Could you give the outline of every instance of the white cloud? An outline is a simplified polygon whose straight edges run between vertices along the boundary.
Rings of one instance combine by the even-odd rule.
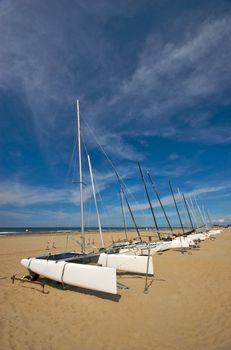
[[[211,124],[211,121],[222,106],[226,106],[230,100],[228,92],[231,87],[231,65],[230,61],[231,47],[229,38],[231,34],[231,14],[227,10],[226,14],[210,17],[204,16],[201,22],[197,20],[193,23],[192,16],[190,16],[189,24],[182,22],[186,26],[180,30],[185,34],[177,36],[172,35],[171,40],[162,40],[159,32],[151,32],[147,39],[133,74],[129,77],[125,77],[121,83],[115,84],[112,95],[99,101],[88,109],[90,118],[97,133],[104,140],[103,144],[114,156],[117,152],[123,159],[128,153],[128,157],[140,156],[138,150],[132,149],[128,152],[121,152],[125,144],[125,136],[136,138],[158,135],[167,138],[206,143],[226,143],[230,142],[231,127],[228,125],[224,126],[217,121],[216,126]],[[110,133],[112,129],[116,130],[117,138],[111,147]],[[113,153],[113,149],[118,147],[118,151]]]
[[[227,187],[225,186],[212,186],[210,187],[200,187],[195,189],[191,191],[185,192],[184,193],[187,198],[190,197],[204,196],[204,199],[206,194],[212,193],[221,192],[227,189]],[[145,203],[132,205],[132,209],[135,211],[141,211],[146,210],[150,208],[148,202]],[[161,198],[162,204],[165,206],[174,206],[174,204],[173,199],[171,195],[169,195]],[[156,200],[152,202],[154,208],[160,207],[159,206],[158,201]],[[182,197],[181,199],[179,195],[176,191],[175,196],[176,200],[182,201]]]
[[[230,142],[231,127],[219,125],[211,126],[210,121],[214,112],[191,110],[205,100],[213,105],[214,101],[223,104],[228,102],[227,93],[230,89],[231,73],[230,61],[231,47],[229,38],[231,34],[230,22],[230,13],[209,17],[203,13],[201,22],[189,23],[174,18],[183,35],[172,33],[171,38],[164,37],[161,32],[150,30],[147,38],[143,37],[144,41],[143,49],[135,54],[134,60],[138,65],[129,77],[124,73],[122,82],[114,46],[105,33],[105,23],[109,24],[112,16],[131,17],[139,12],[140,2],[120,2],[101,1],[99,5],[91,1],[68,7],[64,1],[53,7],[54,1],[45,6],[42,2],[33,3],[26,0],[17,1],[2,1],[0,7],[0,39],[1,43],[0,62],[0,88],[19,92],[25,103],[32,110],[34,130],[48,160],[63,157],[64,147],[60,146],[72,134],[75,121],[75,98],[81,98],[81,108],[100,142],[111,156],[118,159],[131,159],[142,160],[145,156],[129,143],[126,137],[140,138],[142,136],[159,135],[163,137],[211,143],[221,143]],[[87,141],[92,147],[90,133],[85,130],[88,137]],[[173,28],[173,20],[169,20],[169,29]],[[186,13],[191,22],[193,14]],[[54,151],[54,147],[59,147],[59,152]],[[112,70],[107,67],[118,67]],[[54,155],[49,156],[52,149]]]
[[[45,187],[39,186],[30,186],[14,182],[6,182],[1,184],[0,193],[0,200],[1,206],[9,205],[13,205],[21,207],[30,205],[34,205],[44,203],[70,202],[69,201],[68,197],[69,195],[68,191],[57,189],[50,189]]]
[[[142,126],[149,134],[186,139],[204,141],[211,143],[221,143],[230,141],[230,131],[219,125],[213,128],[208,124],[213,113],[190,112],[186,114],[184,110],[198,106],[203,99],[211,100],[212,106],[214,101],[227,104],[226,92],[230,89],[231,67],[230,59],[231,47],[229,38],[231,34],[231,16],[229,12],[225,16],[207,20],[198,26],[193,32],[187,33],[187,27],[183,29],[187,34],[183,41],[161,42],[155,35],[151,34],[141,55],[140,62],[133,75],[128,79],[124,80],[121,86],[121,94],[117,99],[133,101],[129,106],[131,121],[134,115],[142,113],[141,124],[136,119],[136,124]],[[158,123],[158,128],[149,127]],[[197,128],[199,120],[201,126]],[[212,130],[214,136],[210,137]],[[195,127],[191,128],[193,122]],[[179,117],[175,116],[176,111]]]
[[[62,189],[51,189],[39,186],[30,186],[18,183],[4,183],[0,186],[0,200],[1,206],[0,215],[3,226],[5,222],[9,222],[9,220],[16,225],[36,225],[40,226],[53,225],[78,225],[79,205],[79,192],[70,188]],[[101,219],[104,226],[118,226],[122,225],[122,216],[121,209],[118,204],[120,198],[109,198],[109,205],[107,201],[100,205],[100,209]],[[144,219],[152,225],[152,219],[148,203],[138,203],[134,194],[140,187],[136,186],[133,188],[128,188],[129,200],[132,209],[139,225],[144,225]],[[191,196],[193,197],[198,196],[206,201],[208,194],[224,193],[227,189],[227,186],[208,186],[206,187],[198,187],[191,191],[185,193],[186,197]],[[172,198],[170,195],[162,197],[162,202],[166,209],[169,217],[176,217]],[[92,211],[86,210],[86,225],[97,225],[94,207],[92,203]],[[102,176],[98,191],[104,191],[111,183],[112,179],[110,175]],[[157,218],[161,220],[165,220],[159,205],[155,199],[152,203],[155,209]],[[88,207],[87,202],[92,196],[91,185],[84,187],[84,196],[86,203],[86,209]],[[127,217],[130,225],[132,224],[128,209],[126,208]],[[73,207],[66,208],[66,204],[73,205]],[[55,209],[51,209],[50,205],[55,205]],[[179,200],[177,193],[175,198]],[[109,178],[108,182],[104,179]]]
[[[168,158],[170,160],[174,160],[172,161],[179,159],[180,156],[179,155],[175,153],[171,153]]]
[[[18,207],[24,207],[42,204],[56,204],[60,203],[60,205],[69,203],[79,205],[79,184],[72,185],[66,186],[62,188],[54,188],[46,186],[42,186],[30,185],[20,182],[20,180],[15,179],[11,181],[1,181],[0,188],[0,207],[8,206],[10,205]],[[102,192],[106,189],[112,184],[116,182],[116,177],[113,171],[108,171],[98,172],[93,170],[93,175],[95,179],[95,183],[98,194]],[[91,182],[88,174],[86,174],[84,181],[84,201],[87,201],[92,198],[92,191]]]
[[[230,23],[230,16],[228,13],[225,17],[207,21],[201,25],[182,42],[157,43],[152,34],[147,42],[146,47],[142,54],[140,63],[130,80],[124,81],[122,85],[122,93],[125,95],[133,95],[139,97],[150,98],[150,92],[156,92],[157,94],[150,105],[154,111],[160,97],[156,87],[161,87],[161,96],[163,93],[163,87],[168,96],[163,96],[163,101],[162,108],[166,109],[166,101],[170,107],[182,101],[186,98],[186,103],[196,95],[209,94],[214,91],[215,93],[220,89],[224,82],[229,83],[226,74],[230,75],[230,69],[229,54],[231,48],[227,40],[231,32]],[[168,89],[164,82],[173,84]],[[180,88],[180,91],[176,91],[176,87]],[[210,59],[209,63],[206,59]],[[176,96],[178,100],[174,100]]]

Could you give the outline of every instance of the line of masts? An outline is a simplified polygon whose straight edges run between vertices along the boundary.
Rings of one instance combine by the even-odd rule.
[[[80,214],[81,236],[81,251],[85,253],[84,219],[83,190],[82,160],[81,141],[80,112],[79,101],[77,99],[77,130],[78,148],[79,170],[79,179],[80,201]],[[189,197],[189,201],[186,199],[184,193],[181,194],[178,188],[178,192],[179,200],[182,195],[184,205],[192,229],[194,229],[193,220],[198,228],[198,222],[197,217],[202,223],[202,225],[207,225],[207,220],[212,226],[212,222],[208,211],[204,207],[200,208],[195,198],[194,199],[194,204],[191,197]],[[119,184],[120,192],[120,199],[126,239],[128,239],[127,234],[127,229],[126,218],[124,208],[124,199],[139,238],[142,241],[140,232],[133,213],[127,197],[125,186],[114,165],[111,163]],[[98,208],[91,162],[89,154],[87,155],[94,201],[101,242],[101,246],[104,247],[104,242],[103,238],[99,212]],[[159,239],[161,240],[160,232],[153,206],[144,176],[140,163],[137,163],[146,194],[153,219],[155,228]],[[151,177],[149,172],[146,172],[151,186],[156,196],[170,230],[173,234],[173,228],[171,224],[158,192]],[[185,231],[180,213],[174,193],[170,180],[169,185],[176,211],[183,234],[185,234]]]

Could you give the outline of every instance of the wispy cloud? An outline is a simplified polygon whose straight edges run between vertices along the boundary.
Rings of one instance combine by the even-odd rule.
[[[193,197],[202,196],[203,194],[203,198],[206,199],[206,195],[210,193],[223,192],[228,188],[225,186],[212,186],[210,187],[200,187],[187,192],[185,191],[184,193],[186,197]],[[169,196],[164,196],[161,200],[163,205],[166,206],[174,206],[174,204],[173,199],[171,195],[167,195]],[[146,210],[150,208],[148,202],[145,202],[147,203],[133,205],[132,207],[134,211],[141,211]],[[176,200],[182,201],[182,199],[180,195],[176,192],[175,196]],[[154,207],[159,207],[159,204],[157,200],[152,202]]]
[[[222,124],[216,116],[217,111],[230,102],[229,94],[231,77],[231,66],[230,61],[231,47],[229,38],[231,34],[231,13],[226,11],[226,14],[208,17],[204,14],[204,19],[200,22],[196,19],[193,24],[191,15],[188,26],[184,22],[183,35],[163,41],[161,34],[157,32],[151,32],[147,38],[139,57],[138,63],[130,77],[125,77],[122,82],[115,85],[111,95],[88,108],[90,118],[98,135],[104,139],[104,146],[110,148],[110,131],[113,127],[118,137],[113,147],[121,146],[118,153],[123,158],[128,152],[121,153],[120,149],[126,145],[125,140],[127,136],[140,138],[142,136],[160,136],[165,138],[210,144],[221,144],[230,142],[230,134],[231,128],[230,123]],[[138,158],[140,153],[136,150],[131,150],[127,155],[133,157],[135,153]],[[110,115],[114,115],[113,121]]]
[[[121,99],[133,99],[134,103],[129,106],[131,117],[135,114],[135,107],[139,112],[142,108],[142,123],[146,122],[146,125],[158,120],[158,130],[154,129],[153,134],[172,137],[177,136],[183,139],[194,135],[195,139],[211,142],[228,142],[230,139],[228,131],[225,138],[225,131],[219,125],[213,138],[207,139],[210,131],[206,132],[210,118],[214,115],[196,111],[192,114],[185,112],[185,107],[189,109],[195,106],[206,97],[212,100],[227,102],[225,93],[230,88],[230,59],[231,47],[229,37],[231,32],[230,19],[230,12],[222,17],[206,19],[198,28],[188,32],[185,27],[185,37],[182,41],[162,42],[154,35],[150,35],[141,56],[139,65],[130,79],[124,81],[121,87]],[[201,128],[188,128],[199,123],[201,124]],[[184,111],[180,117],[176,117],[175,113]],[[151,135],[153,129],[149,129]]]
[[[56,189],[50,189],[45,187],[37,186],[30,186],[14,182],[6,182],[1,185],[0,192],[0,200],[1,206],[11,205],[20,207],[34,205],[43,203],[54,203],[61,202],[59,203],[70,201],[69,196],[71,195],[67,191]]]
[[[54,225],[64,225],[68,223],[68,226],[77,225],[78,221],[77,217],[79,212],[79,194],[78,190],[66,189],[51,189],[39,186],[35,187],[17,183],[3,183],[0,189],[0,200],[1,206],[0,215],[2,223],[9,222],[9,218],[16,223],[24,225],[33,222],[33,225]],[[122,219],[121,208],[117,205],[118,199],[114,198],[113,204],[110,197],[109,205],[106,201],[103,207],[100,206],[102,224],[106,226],[115,225],[122,225]],[[151,225],[152,219],[149,212],[150,208],[147,202],[139,204],[135,193],[140,186],[135,186],[134,190],[128,191],[131,202],[131,206],[137,220],[140,225],[144,225],[144,220]],[[205,200],[209,194],[217,195],[219,193],[221,194],[227,191],[227,186],[212,186],[210,187],[202,187],[196,188],[191,191],[185,192],[186,197],[192,196],[196,196]],[[167,207],[167,212],[169,217],[176,217],[176,213],[173,209],[173,201],[171,195],[162,197],[162,204]],[[87,225],[96,225],[96,215],[92,212],[88,212],[86,216],[86,221]],[[152,203],[156,211],[157,219],[165,219],[160,209],[158,203],[155,199]],[[91,186],[84,187],[84,196],[86,202],[92,197]],[[105,180],[105,176],[103,176],[103,183],[109,186],[111,182],[111,177],[109,174],[109,184]],[[104,191],[106,186],[101,183],[97,191]],[[126,209],[128,221],[132,224],[128,209]],[[176,194],[176,199],[182,201],[178,194]],[[49,208],[50,205],[56,205],[55,209]],[[74,205],[72,209],[70,207],[66,208],[66,205]]]
[[[1,226],[8,226],[12,227],[17,226],[17,227],[22,226],[26,227],[31,226],[45,227],[48,226],[78,226],[78,218],[77,214],[72,212],[68,212],[64,210],[42,210],[44,209],[30,210],[26,209],[22,210],[1,210],[0,213]]]
[[[175,153],[171,153],[168,158],[169,160],[173,161],[178,159],[181,157],[179,155]]]
[[[18,179],[15,179],[11,181],[1,181],[0,188],[0,207],[11,206],[17,207],[21,207],[34,206],[42,204],[57,204],[64,205],[68,203],[72,204],[79,205],[79,186],[70,184],[62,188],[57,188],[45,186],[28,185],[28,184],[22,182]],[[94,178],[96,179],[96,187],[99,194],[104,191],[116,182],[116,177],[113,171],[105,171],[102,173],[96,171],[94,174]],[[92,198],[92,189],[91,182],[89,174],[85,177],[84,188],[84,201],[87,201]]]
[[[173,42],[163,43],[156,41],[155,37],[151,35],[147,42],[146,47],[141,56],[140,64],[130,80],[124,81],[121,90],[124,96],[136,96],[146,99],[150,96],[150,93],[158,93],[157,98],[153,102],[148,104],[147,112],[151,108],[152,112],[155,111],[155,107],[159,101],[157,112],[159,113],[168,108],[184,103],[188,104],[196,95],[200,97],[221,91],[219,90],[229,87],[229,80],[226,74],[230,75],[229,64],[229,59],[230,45],[226,41],[230,34],[230,16],[228,14],[222,18],[212,20],[208,20],[203,23],[192,33],[187,33],[187,36],[183,42]],[[163,87],[166,94],[164,103],[160,104],[159,96],[157,89],[160,85],[162,95]],[[170,89],[166,86],[171,81],[174,85]],[[221,51],[217,52],[219,47],[222,51],[223,55],[221,57]],[[206,59],[210,59],[209,67]],[[183,74],[186,79],[181,79]]]
[[[209,120],[213,117],[213,113],[190,112],[204,97],[214,100],[227,103],[226,93],[230,87],[230,61],[231,47],[229,38],[231,33],[230,22],[230,12],[223,15],[204,18],[201,23],[196,22],[184,27],[185,36],[164,40],[161,33],[152,30],[144,40],[143,50],[137,55],[139,59],[134,71],[128,78],[125,74],[121,83],[119,71],[120,67],[116,71],[111,68],[119,63],[113,47],[104,31],[104,26],[114,16],[131,17],[139,11],[140,6],[139,1],[130,3],[101,1],[97,6],[92,1],[76,6],[68,6],[62,1],[58,5],[44,7],[42,3],[30,4],[25,0],[19,0],[17,4],[13,1],[1,1],[0,12],[1,18],[0,29],[1,51],[0,76],[0,86],[4,89],[17,89],[31,110],[38,141],[48,149],[53,134],[58,129],[61,137],[73,132],[74,118],[74,101],[78,96],[86,108],[87,116],[93,127],[95,133],[99,135],[102,143],[109,153],[122,158],[141,157],[135,148],[126,141],[125,135],[159,135],[166,137],[222,143],[230,141],[230,130],[219,125],[215,128],[209,125]],[[195,126],[201,118],[203,114],[203,124],[199,129]],[[153,120],[158,121],[158,128],[153,128]],[[87,107],[86,101],[90,101],[91,106]],[[215,130],[213,138],[208,136]],[[185,113],[185,107],[190,108]],[[132,122],[132,128],[128,129]]]

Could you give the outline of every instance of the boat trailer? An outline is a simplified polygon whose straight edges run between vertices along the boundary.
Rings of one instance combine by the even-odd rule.
[[[42,292],[43,294],[47,294],[49,292],[45,292],[45,282],[36,280],[36,277],[39,277],[35,275],[27,275],[20,277],[16,277],[16,275],[13,275],[11,276],[12,284],[14,284],[15,280],[19,281],[23,283],[29,283],[38,285],[42,287]]]

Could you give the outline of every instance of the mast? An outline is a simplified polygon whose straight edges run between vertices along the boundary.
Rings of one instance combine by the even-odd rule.
[[[193,210],[193,207],[191,207],[192,203],[190,205],[189,199],[186,199],[185,197],[189,210],[190,214],[191,212],[191,216],[193,219],[195,224],[194,227],[196,226],[196,228],[198,228],[198,224],[197,219]]]
[[[192,199],[190,195],[189,198],[191,207],[191,211],[193,215],[197,228],[201,227],[199,226],[200,222],[198,220],[198,213],[196,213],[195,207],[192,201]]]
[[[164,214],[166,220],[172,233],[173,233],[173,231],[172,227],[168,218],[165,210],[163,206],[162,202],[160,198],[157,190],[153,182],[149,173],[148,171],[147,174],[149,178],[150,182],[155,193],[161,207]]]
[[[178,187],[178,192],[179,202],[181,206],[182,212],[183,212],[182,217],[184,215],[187,220],[187,214],[185,209],[184,204],[182,200],[183,197],[181,192],[180,191]]]
[[[122,191],[126,202],[128,208],[133,222],[137,232],[138,236],[140,240],[141,241],[142,241],[140,233],[137,225],[133,214],[130,206],[125,192],[122,184],[120,184],[121,188]]]
[[[213,224],[211,218],[207,209],[206,208],[206,212],[210,225],[213,226]]]
[[[124,209],[123,194],[121,187],[120,188],[120,199],[122,212],[123,220],[124,227],[126,240],[128,240],[127,231],[127,227],[125,214]]]
[[[80,197],[80,213],[81,233],[81,251],[84,252],[85,250],[85,243],[84,230],[84,226],[83,199],[83,190],[82,171],[82,161],[81,144],[80,121],[80,117],[79,100],[77,100],[77,129],[78,147],[79,165],[79,169]]]
[[[202,206],[202,210],[203,216],[205,223],[206,228],[208,229],[208,224],[207,226],[208,221],[206,217],[205,208],[203,204]]]
[[[123,183],[116,169],[112,163],[111,162],[114,171],[116,175],[120,188],[120,192],[121,190],[123,195],[125,199],[125,201],[126,203],[130,214],[136,230],[139,238],[140,240],[141,241],[142,241],[140,233],[137,225],[133,214],[130,206],[125,192]]]
[[[105,152],[102,147],[98,144],[103,153],[106,157],[111,165],[116,175],[119,184],[120,190],[121,191],[122,191],[126,203],[133,222],[137,232],[138,236],[140,240],[141,241],[142,241],[140,233],[134,217],[130,206],[128,200],[123,186],[124,186],[122,181],[114,165],[111,160],[110,160]]]
[[[145,180],[143,174],[141,167],[139,162],[138,161],[138,165],[140,172],[141,176],[144,186],[145,190],[148,200],[150,208],[153,218],[154,222],[157,232],[159,240],[161,240],[160,233],[159,234],[159,229],[156,219],[152,205],[149,194],[147,188]]]
[[[188,215],[191,225],[191,226],[194,230],[194,227],[191,216],[189,210],[187,202],[185,198],[185,196],[183,192],[182,194],[185,205]]]
[[[206,224],[203,217],[201,210],[197,202],[196,197],[194,197],[194,202],[195,200],[196,206],[199,214],[200,220],[201,218],[202,225],[206,226]]]
[[[97,219],[99,230],[101,242],[101,246],[104,247],[104,242],[102,232],[100,219],[98,207],[97,202],[95,190],[94,180],[93,176],[91,162],[89,154],[88,157],[88,162],[90,174],[91,181],[93,194],[95,206],[97,217]]]
[[[171,191],[175,206],[177,213],[181,226],[183,233],[183,234],[185,233],[181,218],[179,212],[175,198],[171,184],[170,180],[169,182],[169,186]]]

